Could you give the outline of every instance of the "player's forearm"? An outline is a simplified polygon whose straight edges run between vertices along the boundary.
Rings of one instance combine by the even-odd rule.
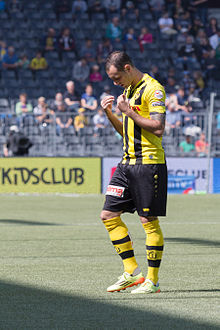
[[[158,120],[150,119],[145,118],[136,113],[137,112],[132,111],[129,115],[130,118],[140,127],[151,133],[152,133],[158,136],[162,136],[162,135],[164,131],[165,125],[162,121]]]
[[[123,136],[123,126],[122,122],[117,119],[116,117],[111,111],[105,110],[105,112],[107,116],[107,117],[111,123],[112,125],[118,133],[122,136]]]

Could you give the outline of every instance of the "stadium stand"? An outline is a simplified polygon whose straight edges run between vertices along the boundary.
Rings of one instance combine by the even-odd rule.
[[[207,133],[209,96],[212,91],[217,93],[215,105],[211,154],[220,155],[220,39],[219,35],[220,23],[220,8],[206,8],[206,4],[197,8],[193,7],[191,0],[177,1],[177,2],[161,0],[161,8],[155,8],[152,1],[139,0],[134,2],[120,1],[121,5],[120,14],[89,7],[89,11],[73,16],[71,10],[73,1],[36,1],[20,0],[15,8],[12,1],[8,1],[5,10],[0,12],[0,155],[3,155],[3,146],[11,125],[18,124],[15,112],[15,106],[21,93],[26,93],[32,106],[36,106],[38,97],[44,96],[48,105],[50,122],[37,122],[34,114],[30,112],[29,119],[18,127],[29,137],[33,144],[28,155],[35,156],[72,156],[77,155],[96,156],[116,156],[121,154],[122,143],[111,127],[107,127],[103,136],[95,136],[93,117],[97,112],[86,111],[87,123],[79,135],[74,129],[74,120],[78,111],[68,111],[58,116],[65,116],[69,115],[72,119],[71,130],[62,129],[60,135],[57,135],[57,111],[51,105],[57,92],[64,93],[66,82],[73,79],[73,69],[82,57],[86,57],[91,74],[94,65],[99,65],[99,81],[89,82],[89,77],[84,81],[75,81],[75,89],[80,100],[87,83],[92,82],[94,95],[99,101],[105,85],[110,86],[110,93],[116,96],[120,94],[120,89],[114,86],[105,74],[104,59],[110,50],[125,49],[140,69],[155,76],[167,89],[167,106],[173,107],[180,118],[179,128],[167,129],[163,141],[167,156],[181,155],[179,144],[183,141],[186,134],[190,134],[194,142],[202,131]],[[37,70],[33,75],[28,65],[40,49],[49,67]],[[115,16],[119,17],[118,25],[121,32],[119,40],[110,38],[111,44],[105,44],[105,38],[109,36],[109,27]],[[162,33],[158,23],[166,11],[173,22],[172,33]],[[7,51],[12,46],[18,59],[14,68],[7,66],[11,59]],[[173,97],[182,85],[186,98],[173,103]],[[68,27],[70,33],[69,42],[63,40],[62,31]],[[143,27],[152,36],[144,38],[141,34]],[[89,38],[92,43],[91,51],[84,46]],[[133,28],[135,34],[130,37],[129,28]],[[50,28],[54,31],[51,36],[48,31]]]

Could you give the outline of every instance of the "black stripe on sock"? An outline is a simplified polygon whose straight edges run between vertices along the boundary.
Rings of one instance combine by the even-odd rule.
[[[164,246],[150,246],[146,245],[146,249],[148,250],[152,250],[163,251]]]
[[[160,266],[161,260],[149,260],[148,258],[148,266],[151,267],[159,268]]]
[[[112,241],[113,245],[116,245],[125,243],[131,241],[129,235],[128,235],[122,239]]]
[[[133,250],[129,250],[121,253],[119,253],[120,256],[123,260],[126,259],[133,257],[134,257],[134,253]]]

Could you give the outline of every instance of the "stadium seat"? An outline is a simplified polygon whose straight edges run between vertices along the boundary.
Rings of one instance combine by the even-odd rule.
[[[10,111],[10,107],[8,99],[4,98],[0,98],[0,110],[1,114],[3,112],[5,113]]]

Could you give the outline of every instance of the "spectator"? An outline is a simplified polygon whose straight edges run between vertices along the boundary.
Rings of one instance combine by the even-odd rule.
[[[195,147],[193,143],[192,142],[192,137],[190,135],[186,135],[185,138],[186,139],[179,144],[180,150],[182,154],[188,154],[192,153],[195,149]]]
[[[179,32],[184,29],[188,30],[186,31],[188,32],[191,28],[191,23],[190,16],[188,11],[184,11],[178,16],[180,17],[176,18],[175,23],[176,23],[177,31]]]
[[[42,43],[42,49],[45,51],[53,51],[57,50],[57,43],[56,32],[54,28],[48,28],[47,35],[43,38]]]
[[[186,40],[186,44],[180,48],[179,53],[178,51],[179,57],[177,60],[177,63],[182,63],[184,71],[185,70],[189,70],[189,71],[194,68],[195,63],[197,63],[197,56],[196,58],[197,51],[196,47],[191,36],[188,36]]]
[[[78,111],[78,115],[75,117],[74,122],[74,126],[76,133],[78,136],[82,136],[84,131],[85,126],[89,125],[88,124],[88,121],[85,115],[84,116],[85,109],[83,108],[79,108]]]
[[[105,134],[103,133],[108,124],[108,121],[102,108],[100,108],[97,110],[97,114],[96,114],[93,119],[94,127],[94,136],[102,136]]]
[[[62,133],[68,132],[73,122],[72,116],[67,112],[67,109],[64,103],[63,104],[62,102],[57,104],[56,113],[56,132],[59,137]]]
[[[188,102],[188,100],[186,94],[185,96],[185,91],[183,87],[179,87],[176,94],[176,105],[175,103],[176,110],[181,110],[187,112],[188,110],[188,106],[187,108]]]
[[[41,51],[37,51],[36,55],[31,61],[30,66],[31,70],[35,71],[42,70],[46,70],[48,67],[47,61],[46,61],[45,57],[42,56],[42,52]]]
[[[65,104],[68,108],[68,110],[73,111],[77,111],[80,105],[79,97],[76,91],[75,90],[75,85],[73,81],[68,81],[66,84],[66,89],[67,89],[65,93],[64,94],[64,100]]]
[[[96,97],[93,94],[93,88],[91,84],[87,84],[85,89],[85,93],[83,95],[82,93],[81,102],[82,107],[86,109],[86,110],[90,110],[92,111],[96,110],[98,105]]]
[[[44,97],[40,97],[39,99],[38,97],[38,105],[34,108],[33,112],[34,112],[36,122],[40,125],[41,128],[45,128],[46,127],[51,123],[52,123],[53,119],[51,115],[53,114],[53,110],[49,110],[48,106],[45,102],[45,98]]]
[[[111,15],[117,15],[119,16],[120,14],[121,0],[104,0],[103,3],[104,9],[105,7],[106,15],[107,19],[109,19],[113,16]]]
[[[199,94],[203,91],[205,87],[205,83],[203,78],[202,73],[201,71],[195,71],[193,74],[194,81],[195,83],[195,87]]]
[[[197,127],[197,117],[196,115],[192,113],[192,109],[193,110],[191,106],[189,106],[187,110],[182,116],[183,133],[186,135],[191,135],[189,136],[195,137],[199,134],[201,133],[201,129],[198,125]]]
[[[74,64],[72,75],[73,79],[78,82],[82,84],[85,83],[85,82],[89,76],[90,70],[90,69],[87,63],[87,61],[84,57],[79,60],[79,61]]]
[[[202,41],[207,38],[206,34],[204,30],[205,29],[199,29],[196,35],[196,41],[199,45],[201,42]]]
[[[70,29],[66,27],[62,29],[61,34],[58,40],[58,42],[59,56],[61,61],[62,59],[63,52],[67,52],[74,51],[77,56],[74,39],[70,32]]]
[[[200,29],[204,29],[204,24],[203,24],[198,16],[197,16],[192,20],[192,24],[191,27],[189,31],[189,34],[195,37]]]
[[[15,106],[15,110],[17,117],[17,121],[18,127],[25,125],[28,120],[27,120],[29,116],[32,112],[33,109],[31,104],[27,102],[27,94],[23,93],[22,92],[19,96],[19,102],[17,102]]]
[[[172,18],[170,17],[169,16],[168,12],[164,12],[164,13],[160,19],[159,18],[158,23],[160,30],[160,32],[168,35],[172,35],[177,33],[177,31],[173,28],[174,24],[174,22]]]
[[[109,39],[105,37],[103,37],[101,42],[98,44],[97,51],[97,55],[98,63],[100,64],[105,63],[105,61],[108,55],[113,51],[113,47]]]
[[[171,94],[176,92],[176,80],[172,77],[168,77],[166,85],[166,92],[167,94]]]
[[[173,15],[171,16],[173,16],[175,20],[179,19],[179,17],[183,15],[185,13],[183,5],[181,0],[176,0],[174,6],[173,11]]]
[[[219,29],[218,26],[218,22],[216,18],[215,17],[211,17],[209,20],[209,23],[206,29],[207,36],[210,37],[216,34]]]
[[[105,96],[113,95],[112,94],[112,93],[111,89],[109,85],[105,85],[103,89],[104,89],[100,96],[100,104],[102,100]],[[115,100],[112,105],[112,111],[115,112],[116,112],[116,104],[117,98],[115,98]]]
[[[188,101],[190,105],[193,102],[200,102],[201,100],[201,98],[199,96],[198,90],[195,89],[195,85],[196,84],[192,83],[189,90],[188,97]]]
[[[199,40],[200,41],[198,45],[198,52],[197,50],[199,61],[200,59],[201,64],[203,64],[203,62],[204,62],[206,58],[208,58],[210,50],[212,50],[212,48],[209,43],[209,41],[206,37]]]
[[[121,15],[122,19],[124,19],[130,15],[128,14],[133,14],[134,12],[136,16],[136,20],[139,21],[139,11],[137,1],[130,1],[124,0],[124,1],[122,0],[121,11]]]
[[[21,55],[18,61],[18,67],[21,69],[25,69],[23,70],[29,69],[30,63],[30,61],[25,53]]]
[[[122,30],[120,26],[119,25],[120,22],[118,17],[113,17],[111,21],[107,26],[106,31],[106,36],[112,43],[114,47],[114,44],[121,41],[122,37]]]
[[[105,9],[103,5],[102,1],[94,0],[87,0],[88,6],[88,10],[89,20],[92,21],[92,19],[93,15],[100,14],[102,14],[106,21],[107,21],[107,18]]]
[[[176,40],[177,44],[177,50],[179,51],[180,48],[186,44],[186,40],[188,36],[188,29],[184,28],[182,28],[178,33]]]
[[[197,156],[202,157],[206,156],[208,153],[208,143],[206,142],[206,138],[204,133],[201,133],[200,136],[199,141],[198,139],[195,143],[195,147],[197,155]]]
[[[15,77],[18,81],[18,70],[17,72],[18,66],[18,58],[16,54],[15,55],[14,47],[10,46],[9,48],[8,46],[8,52],[4,55],[2,60],[3,68],[5,69],[14,71],[15,75]]]
[[[60,15],[64,13],[70,12],[70,5],[69,0],[55,0],[54,10],[56,15],[57,21],[61,20],[60,19]]]
[[[139,43],[140,47],[140,51],[143,52],[144,50],[144,45],[153,43],[153,37],[151,33],[149,32],[147,27],[142,27],[141,29],[141,33],[138,38]]]
[[[42,113],[43,106],[44,107],[46,106],[46,102],[44,101],[46,101],[45,97],[42,96],[38,98],[38,102],[37,106],[35,106],[33,110],[35,116],[36,115],[41,115]]]
[[[53,111],[56,111],[57,107],[57,105],[63,102],[63,94],[61,92],[57,92],[55,96],[55,99],[51,102],[50,107]]]
[[[28,156],[29,150],[29,148],[33,145],[29,138],[19,131],[19,128],[15,125],[10,126],[10,130],[6,143],[3,148],[5,157],[22,156]]]
[[[80,51],[81,57],[84,57],[87,61],[89,63],[94,63],[95,61],[96,56],[96,52],[95,48],[93,44],[93,42],[90,38],[86,38],[85,41],[84,45],[82,45],[81,52]]]
[[[136,41],[137,39],[135,33],[134,28],[131,27],[129,28],[128,29],[124,36],[124,42],[126,43],[128,41]]]
[[[87,11],[88,7],[86,1],[82,0],[75,0],[74,2],[73,0],[72,7],[72,15],[74,20],[76,19],[80,19],[82,14],[83,14]]]
[[[215,49],[220,45],[220,29],[218,29],[216,33],[209,38],[209,41],[212,48]]]
[[[111,89],[109,85],[105,85],[104,88],[104,90],[100,96],[100,101],[101,103],[102,99],[105,99],[103,98],[109,95],[111,95]]]
[[[220,64],[216,57],[216,51],[213,49],[209,52],[208,57],[205,61],[205,65],[207,76],[210,79],[218,79],[220,68]],[[203,87],[204,89],[204,86]]]
[[[175,104],[173,103],[168,102],[167,107],[166,116],[165,131],[167,135],[173,134],[172,135],[176,136],[176,130],[180,128],[181,121],[181,117],[180,112],[176,110]]]
[[[99,65],[96,64],[92,66],[91,72],[89,77],[89,81],[93,83],[99,82],[103,80],[101,79],[103,79],[101,74],[100,71]]]

